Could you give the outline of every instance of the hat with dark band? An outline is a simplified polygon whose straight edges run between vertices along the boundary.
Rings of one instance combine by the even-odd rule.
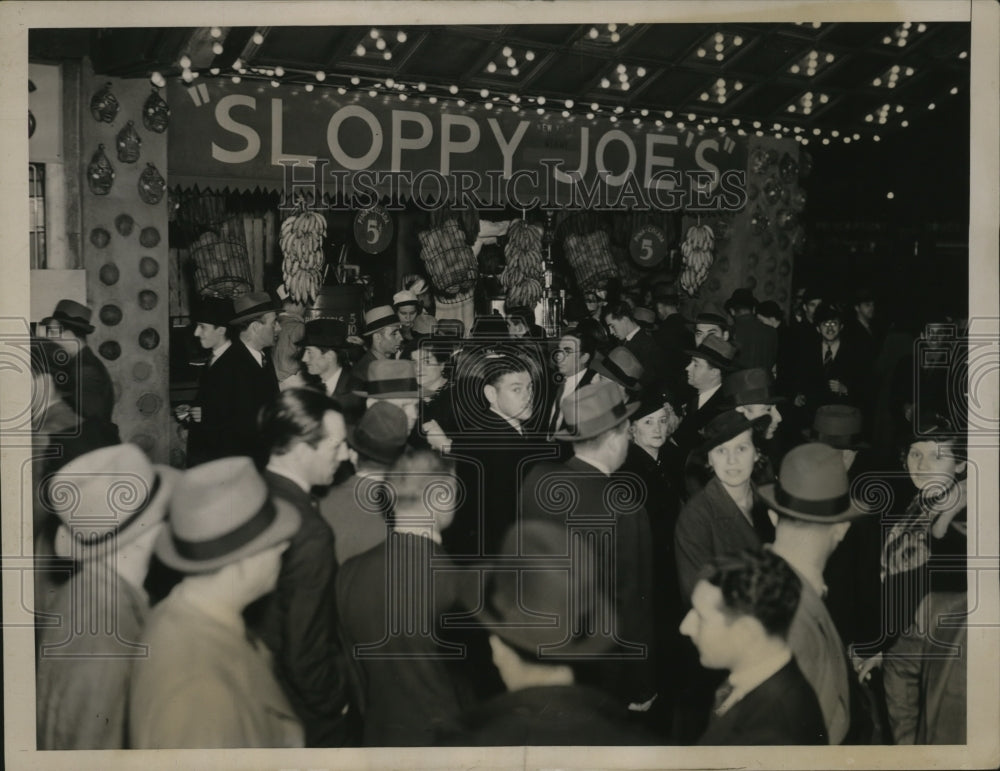
[[[700,324],[716,325],[725,330],[729,328],[730,320],[726,312],[714,304],[706,304],[696,315],[694,321],[689,324],[692,326],[696,326]]]
[[[90,334],[96,329],[90,322],[92,315],[91,309],[80,303],[67,299],[62,299],[57,304],[51,316],[46,317],[39,322],[40,326],[47,326],[54,321],[64,326],[84,334]]]
[[[729,410],[716,416],[699,432],[703,440],[697,449],[697,453],[706,454],[716,447],[728,441],[753,428],[753,424],[741,413],[734,410]]]
[[[373,361],[368,365],[366,386],[367,390],[356,390],[355,395],[379,399],[392,398],[419,398],[419,392],[416,376],[415,363],[411,360],[386,359]]]
[[[392,300],[392,307],[397,310],[402,307],[409,306],[419,306],[420,302],[415,293],[409,290],[403,290],[394,294]]]
[[[679,293],[673,288],[666,284],[657,284],[653,290],[653,301],[668,305],[676,306],[680,300]]]
[[[349,344],[347,338],[348,329],[346,324],[339,319],[324,318],[308,321],[304,326],[304,336],[294,344],[300,347],[314,346],[318,348],[335,349],[347,348]]]
[[[752,310],[756,307],[757,302],[751,290],[747,288],[737,288],[732,293],[729,299],[725,302],[724,307],[727,311],[737,307]]]
[[[779,320],[783,318],[783,314],[779,305],[774,300],[768,300],[758,304],[756,311],[756,315]]]
[[[733,367],[737,352],[736,347],[715,335],[708,335],[696,349],[689,349],[684,352],[692,358],[700,358],[704,360],[711,366],[725,372],[730,371]]]
[[[367,336],[373,334],[374,332],[389,326],[400,324],[399,318],[391,307],[387,305],[382,305],[373,308],[366,312],[364,317],[365,325],[362,335]]]
[[[623,346],[618,346],[605,355],[597,351],[589,368],[595,372],[604,376],[623,386],[630,391],[638,391],[640,387],[639,380],[645,372],[642,365],[632,352]]]
[[[208,296],[200,298],[192,311],[191,318],[196,323],[205,323],[219,327],[228,325],[234,314],[234,307],[231,299]]]
[[[230,319],[229,324],[237,324],[257,319],[271,312],[277,313],[281,309],[267,292],[252,292],[236,297],[233,302],[235,315]]]
[[[777,481],[760,487],[758,492],[770,508],[782,515],[801,520],[831,524],[851,520],[870,513],[857,508],[851,498],[849,480],[840,452],[826,444],[808,443],[795,448],[788,452],[782,462]]]
[[[581,387],[563,398],[560,405],[564,416],[565,428],[554,433],[553,438],[563,441],[575,442],[593,438],[627,420],[640,408],[638,402],[626,405],[618,388],[613,383],[602,382]]]
[[[841,450],[856,450],[871,447],[862,438],[863,419],[861,409],[848,405],[823,405],[817,409],[811,429],[803,430],[803,435],[812,442],[819,442]]]
[[[726,408],[759,404],[775,404],[785,401],[786,397],[778,395],[773,392],[773,380],[768,372],[762,368],[751,368],[730,373],[723,379],[721,389],[721,397]]]
[[[399,458],[405,449],[409,433],[407,417],[403,410],[394,404],[380,401],[368,408],[355,426],[348,429],[347,441],[350,446],[361,455],[384,464],[390,464]]]
[[[301,520],[295,506],[280,498],[271,498],[265,482],[255,468],[250,458],[241,456],[223,458],[196,466],[185,472],[175,488],[169,505],[168,526],[159,535],[153,547],[157,557],[168,566],[186,574],[210,572],[258,553],[291,538],[299,529]]]

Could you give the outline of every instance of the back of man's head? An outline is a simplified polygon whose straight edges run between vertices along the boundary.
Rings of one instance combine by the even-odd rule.
[[[314,389],[301,388],[283,390],[274,401],[262,408],[258,420],[259,435],[264,448],[270,455],[282,455],[288,452],[298,443],[305,443],[315,447],[324,436],[323,418],[328,411],[341,412],[339,405],[324,393]]]
[[[768,550],[744,550],[739,553],[718,559],[704,570],[703,579],[720,589],[723,605],[723,612],[733,616],[751,616],[759,621],[768,635],[785,639],[798,605],[801,589],[801,581],[785,560]]]

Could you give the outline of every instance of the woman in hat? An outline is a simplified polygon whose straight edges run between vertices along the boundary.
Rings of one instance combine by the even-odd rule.
[[[136,664],[131,689],[129,720],[131,745],[136,748],[206,748],[303,747],[303,729],[273,673],[270,657],[263,643],[251,639],[241,614],[246,606],[274,589],[280,572],[282,554],[302,522],[295,506],[280,498],[270,498],[266,484],[247,457],[231,457],[205,463],[187,471],[178,484],[170,504],[168,526],[156,537],[155,553],[166,565],[184,574],[184,578],[152,612],[146,628],[147,658]]]
[[[142,632],[150,602],[143,588],[155,539],[162,528],[167,504],[179,473],[171,467],[151,464],[140,448],[128,443],[95,450],[73,460],[48,479],[43,500],[59,522],[54,541],[54,554],[76,566],[70,578],[36,599],[36,607],[52,614],[49,624],[39,625],[36,706],[38,749],[125,749],[128,695],[133,663],[144,655]]]
[[[702,566],[715,557],[744,548],[754,548],[773,540],[774,526],[767,514],[767,506],[759,497],[751,476],[761,456],[754,442],[753,424],[743,415],[732,409],[713,418],[702,431],[703,442],[692,456],[704,458],[713,475],[703,489],[692,497],[682,509],[675,533],[675,545],[681,589],[685,599],[689,598]]]

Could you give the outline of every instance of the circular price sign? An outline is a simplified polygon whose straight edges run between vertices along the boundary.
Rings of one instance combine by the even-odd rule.
[[[630,240],[630,253],[634,262],[642,268],[651,268],[660,264],[666,256],[666,236],[662,229],[654,225],[645,225],[635,230]]]
[[[377,206],[360,211],[357,215],[354,222],[354,233],[357,244],[366,252],[373,254],[381,253],[388,245],[393,237],[394,225],[389,214],[383,206]]]

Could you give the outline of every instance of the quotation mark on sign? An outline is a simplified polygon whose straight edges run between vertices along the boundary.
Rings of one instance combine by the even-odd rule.
[[[188,89],[188,94],[197,108],[198,107],[208,104],[211,100],[207,86],[205,83],[200,83],[196,86],[190,87]]]

